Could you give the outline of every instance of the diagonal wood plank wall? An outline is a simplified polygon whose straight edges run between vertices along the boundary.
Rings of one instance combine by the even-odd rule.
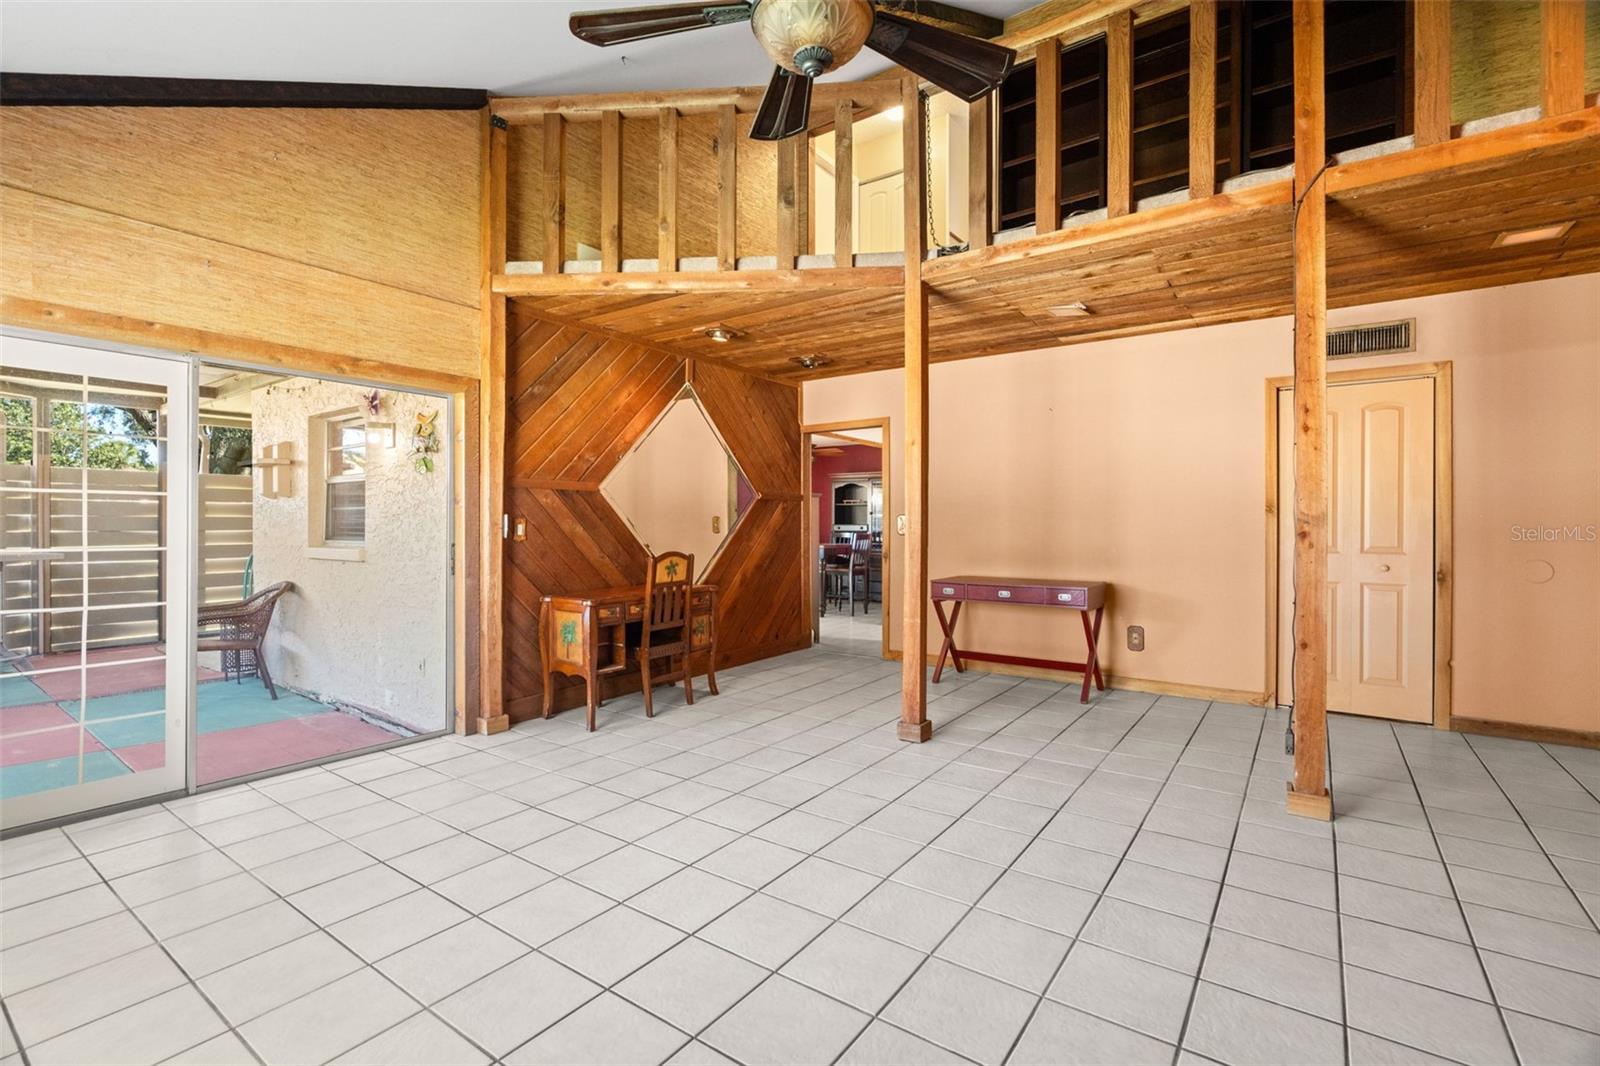
[[[508,315],[506,507],[513,520],[526,519],[526,541],[507,541],[505,560],[505,696],[507,711],[514,719],[536,714],[543,692],[534,634],[541,595],[644,581],[645,551],[600,493],[598,485],[688,380],[692,380],[705,406],[760,496],[705,579],[720,585],[719,665],[736,664],[804,646],[809,635],[799,597],[802,533],[798,388],[700,362],[688,362],[664,351],[604,334],[540,319],[513,301]],[[581,702],[581,686],[559,679],[558,708]],[[607,695],[638,687],[637,677],[627,675],[607,681]]]

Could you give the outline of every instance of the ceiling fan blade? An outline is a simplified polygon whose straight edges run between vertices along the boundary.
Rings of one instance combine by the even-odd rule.
[[[866,45],[907,69],[967,102],[972,102],[998,87],[1009,72],[1016,58],[1012,50],[985,40],[952,32],[878,9]]]
[[[775,68],[774,74],[753,121],[749,136],[756,140],[777,141],[803,132],[808,128],[812,79],[791,72],[780,66]]]
[[[751,18],[752,5],[742,0],[725,3],[689,3],[661,6],[574,13],[569,17],[569,29],[577,37],[589,43],[606,46],[652,38],[707,27],[747,21]]]

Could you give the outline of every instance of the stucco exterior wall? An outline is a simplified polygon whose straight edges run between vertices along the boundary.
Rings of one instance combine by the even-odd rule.
[[[449,502],[448,453],[436,453],[433,473],[417,472],[410,454],[411,429],[418,411],[441,411],[437,428],[445,432],[442,400],[386,389],[379,421],[395,424],[395,445],[367,448],[365,559],[359,560],[314,558],[308,552],[308,508],[312,482],[308,438],[311,418],[360,406],[365,390],[357,386],[293,377],[254,391],[251,403],[255,449],[282,442],[293,442],[292,491],[282,498],[263,498],[258,477],[252,503],[256,590],[286,579],[296,584],[295,592],[281,600],[267,648],[268,663],[276,681],[312,695],[364,710],[419,732],[438,730],[447,725],[448,603],[447,521]]]

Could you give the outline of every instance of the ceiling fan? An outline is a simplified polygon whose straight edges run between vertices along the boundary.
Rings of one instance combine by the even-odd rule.
[[[896,8],[949,23],[971,24],[976,16],[950,4],[901,0],[730,0],[573,13],[568,23],[573,35],[591,44],[608,46],[709,27],[749,21],[759,43],[777,65],[754,120],[750,136],[759,140],[778,140],[804,132],[808,124],[812,80],[849,62],[864,45],[968,103],[1000,86],[1016,58],[1012,50],[977,37],[897,13]]]

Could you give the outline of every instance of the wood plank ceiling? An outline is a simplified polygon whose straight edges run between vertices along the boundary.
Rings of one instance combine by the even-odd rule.
[[[1291,195],[1286,181],[1081,226],[1044,254],[1023,254],[1010,244],[928,264],[931,358],[942,361],[1287,314],[1292,298]],[[1342,307],[1600,270],[1600,135],[1588,119],[1589,134],[1515,154],[1368,183],[1338,182],[1339,171],[1381,164],[1381,160],[1329,170],[1329,303]],[[713,359],[766,376],[794,380],[898,367],[902,361],[900,284],[881,278],[859,288],[779,291],[579,292],[515,298],[529,312],[638,339],[685,357]],[[1495,248],[1499,233],[1568,221],[1576,224],[1556,241]],[[700,331],[713,323],[730,326],[745,334],[727,345],[710,341]],[[1087,318],[1058,318],[1047,309],[1081,300],[1093,311]],[[794,360],[821,356],[822,365],[808,370]]]

